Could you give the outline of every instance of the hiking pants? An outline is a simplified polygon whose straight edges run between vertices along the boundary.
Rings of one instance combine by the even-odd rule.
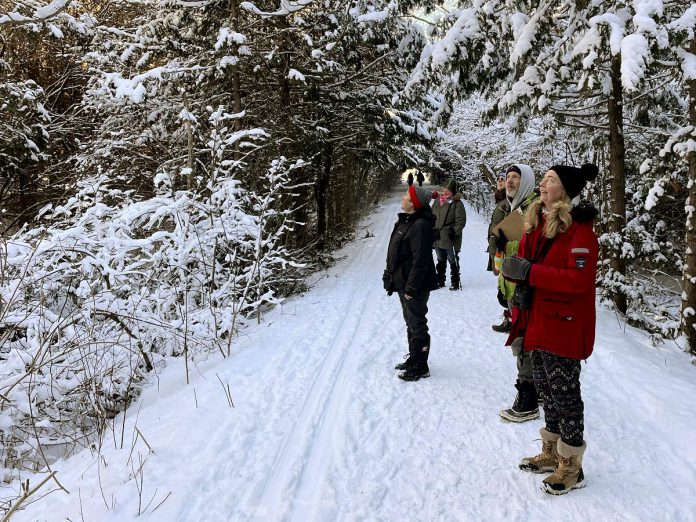
[[[580,378],[581,365],[579,360],[564,357],[548,352],[534,349],[531,353],[533,360],[533,370],[535,386],[544,401],[544,413],[547,431],[560,435],[563,442],[571,446],[579,447],[583,444],[584,426],[584,405],[581,397]]]
[[[416,361],[427,362],[429,353],[430,343],[426,315],[428,311],[427,304],[429,296],[429,292],[424,292],[414,296],[409,300],[406,299],[403,291],[398,293],[407,330],[407,337],[409,345],[409,355]]]
[[[448,261],[450,266],[451,280],[452,285],[458,286],[460,282],[460,276],[458,268],[458,253],[452,248],[448,248],[448,249],[436,247],[435,249],[437,260],[436,268],[439,286],[444,286],[446,278],[446,266]]]

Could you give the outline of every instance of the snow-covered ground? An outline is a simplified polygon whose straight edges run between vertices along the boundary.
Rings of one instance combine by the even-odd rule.
[[[621,324],[612,312],[599,308],[595,353],[582,368],[588,447],[584,463],[587,487],[558,498],[540,491],[541,476],[517,471],[517,459],[537,453],[540,420],[518,425],[500,422],[498,411],[514,399],[515,361],[490,325],[500,320],[493,276],[486,271],[485,237],[487,219],[469,210],[461,258],[464,288],[460,293],[443,290],[431,294],[429,320],[432,335],[431,378],[414,383],[400,382],[393,368],[405,352],[405,333],[397,296],[387,297],[380,284],[387,244],[403,186],[363,223],[357,237],[369,230],[375,236],[357,240],[340,252],[341,261],[321,278],[310,292],[285,302],[239,340],[231,358],[212,357],[192,369],[190,385],[186,385],[183,361],[172,362],[124,419],[119,417],[99,456],[86,451],[52,466],[69,495],[57,490],[13,517],[13,521],[126,521],[136,519],[148,521],[355,521],[576,520],[587,521],[696,520],[696,367],[673,345],[652,348],[644,334]],[[228,386],[234,408],[225,397]]]

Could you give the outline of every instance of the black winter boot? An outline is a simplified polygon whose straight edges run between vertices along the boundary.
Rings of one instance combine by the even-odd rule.
[[[407,369],[414,364],[415,360],[413,353],[414,350],[413,345],[413,341],[412,336],[410,331],[407,331],[408,345],[408,349],[409,353],[403,356],[404,361],[395,365],[396,370],[402,371]]]
[[[422,378],[426,378],[430,377],[429,368],[427,362],[423,361],[416,361],[408,368],[397,376],[404,381],[416,381]]]
[[[411,367],[414,363],[414,361],[410,354],[408,355],[404,355],[404,357],[405,361],[397,364],[394,369],[401,371],[406,370]]]
[[[518,391],[518,393],[514,402],[512,408],[503,410],[499,413],[500,417],[507,421],[519,423],[539,418],[539,413],[537,393],[533,382],[520,382],[519,379],[515,385]]]
[[[450,290],[454,290],[452,291],[458,290],[461,288],[460,283],[460,275],[457,269],[455,268],[451,270],[451,283]]]
[[[438,261],[436,265],[436,269],[437,277],[438,287],[441,288],[445,286],[446,274],[447,264],[447,260],[442,261]]]
[[[511,329],[511,321],[510,319],[511,315],[509,311],[505,310],[503,314],[503,322],[499,325],[493,325],[492,328],[495,331],[501,333],[509,333]]]

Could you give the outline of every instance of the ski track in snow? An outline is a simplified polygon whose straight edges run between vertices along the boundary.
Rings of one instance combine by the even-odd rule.
[[[272,469],[261,485],[261,493],[253,496],[252,505],[264,506],[257,513],[256,520],[266,520],[278,511],[283,498],[292,498],[293,521],[299,513],[299,520],[306,520],[306,510],[312,510],[316,504],[321,490],[315,486],[323,482],[332,442],[342,418],[343,411],[351,390],[350,384],[355,371],[357,351],[351,349],[358,339],[358,333],[365,324],[366,313],[374,308],[371,298],[378,287],[374,281],[365,288],[359,288],[360,281],[355,279],[356,286],[344,318],[334,336],[316,378],[313,382],[298,418],[293,427],[292,431],[279,450]],[[346,272],[351,272],[362,265],[379,263],[378,249],[372,249],[366,257],[354,256]],[[292,468],[299,465],[300,469],[292,495],[287,494],[288,482],[293,479]],[[377,335],[373,324],[370,333]]]
[[[495,298],[495,278],[485,270],[487,218],[476,215],[469,207],[461,259],[463,292],[435,291],[430,297],[428,318],[432,337],[431,378],[414,383],[400,382],[393,367],[407,350],[404,326],[397,296],[387,297],[380,284],[387,244],[404,185],[359,226],[359,238],[368,229],[375,236],[358,239],[337,255],[343,258],[304,295],[288,300],[241,336],[228,360],[213,356],[193,369],[190,386],[183,383],[183,362],[173,360],[136,406],[127,411],[124,449],[120,449],[120,431],[103,445],[101,464],[87,451],[52,466],[71,495],[55,492],[13,517],[17,521],[69,520],[112,521],[136,520],[139,502],[132,456],[145,456],[141,521],[372,521],[513,520],[696,521],[696,422],[692,400],[696,395],[696,371],[687,356],[671,345],[651,348],[642,332],[620,326],[612,313],[599,307],[596,352],[581,369],[588,447],[584,461],[588,487],[559,498],[541,492],[541,476],[517,471],[518,459],[538,452],[540,419],[519,425],[501,422],[497,412],[514,400],[515,359],[502,347],[505,337],[490,330],[490,325],[498,322],[501,310]],[[136,425],[154,451],[150,455],[141,441],[131,442]],[[229,384],[236,407],[229,408],[219,381]]]

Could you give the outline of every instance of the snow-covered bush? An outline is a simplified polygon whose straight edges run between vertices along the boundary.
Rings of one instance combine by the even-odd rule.
[[[436,128],[425,121],[441,104],[425,90],[405,101],[398,96],[426,40],[395,3],[387,0],[302,2],[293,7],[228,0],[197,2],[121,0],[103,8],[97,3],[62,0],[35,0],[10,3],[0,1],[0,40],[9,42],[15,65],[12,75],[28,69],[19,57],[20,39],[3,40],[4,31],[26,30],[66,47],[60,51],[41,45],[36,62],[56,64],[51,70],[66,71],[36,86],[46,88],[52,124],[45,165],[34,170],[34,192],[54,203],[40,217],[5,242],[0,323],[8,365],[0,373],[2,430],[7,464],[40,457],[38,439],[87,442],[85,432],[102,432],[105,420],[123,408],[144,383],[147,374],[169,356],[187,356],[213,349],[230,354],[235,331],[283,296],[303,286],[298,276],[307,257],[315,261],[352,234],[352,226],[406,166],[426,159]],[[23,213],[31,218],[41,203]]]
[[[21,232],[3,242],[0,260],[0,330],[3,339],[0,370],[0,423],[4,466],[31,461],[42,464],[45,445],[86,445],[94,440],[88,435],[102,433],[107,420],[126,407],[144,384],[146,375],[171,356],[196,357],[215,349],[228,356],[232,351],[235,331],[298,284],[301,267],[297,255],[283,246],[283,237],[294,229],[290,174],[304,164],[279,158],[270,165],[256,192],[246,190],[236,178],[224,175],[211,179],[207,196],[196,196],[187,191],[164,193],[137,202],[128,193],[110,188],[106,176],[81,181],[79,191],[66,204],[45,210],[43,225]]]
[[[8,199],[14,196],[13,186],[25,187],[27,183],[26,164],[35,164],[46,158],[44,148],[48,135],[47,126],[50,121],[50,117],[43,104],[45,95],[43,89],[31,80],[15,82],[2,82],[3,61],[0,57],[0,177],[3,181],[0,187],[0,212],[5,212]]]

